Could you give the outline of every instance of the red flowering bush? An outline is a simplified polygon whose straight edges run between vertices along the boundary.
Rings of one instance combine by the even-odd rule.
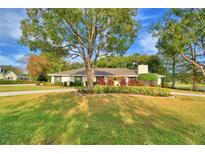
[[[123,77],[120,81],[120,86],[126,86],[127,85],[125,77],[124,79]]]
[[[109,79],[107,83],[109,86],[113,86],[114,84],[114,83],[113,79]]]
[[[98,85],[105,85],[105,81],[104,77],[99,77],[99,79],[97,81]]]
[[[129,86],[143,86],[144,85],[143,82],[142,82],[138,80],[129,80],[128,83]]]

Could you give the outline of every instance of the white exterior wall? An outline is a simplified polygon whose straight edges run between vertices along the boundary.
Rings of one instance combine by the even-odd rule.
[[[114,86],[116,86],[120,84],[119,81],[115,80],[117,81],[114,81]]]
[[[82,81],[84,85],[85,87],[86,85],[87,77],[85,76],[82,77]],[[93,77],[93,82],[96,82],[96,77]]]
[[[87,77],[83,76],[82,78],[82,82],[86,82],[87,81]]]
[[[128,77],[127,76],[125,79],[126,81],[127,86],[129,81]]]
[[[51,76],[51,83],[54,83],[54,76]]]
[[[70,77],[61,77],[61,82],[69,82],[70,81]]]
[[[157,85],[161,85],[161,77],[158,77],[157,81]]]

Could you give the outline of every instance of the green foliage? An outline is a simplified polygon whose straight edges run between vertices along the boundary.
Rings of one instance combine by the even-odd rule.
[[[83,86],[83,82],[77,81],[73,82],[70,82],[70,86]]]
[[[152,32],[154,36],[158,38],[157,46],[158,50],[168,57],[171,58],[175,57],[175,59],[178,59],[180,54],[182,56],[185,61],[194,66],[191,68],[196,71],[196,69],[200,70],[205,78],[205,69],[204,71],[205,62],[204,64],[205,48],[204,42],[205,36],[205,26],[204,28],[205,20],[205,9],[171,9],[164,17],[160,22],[152,27]]]
[[[165,74],[166,70],[164,66],[164,62],[160,59],[158,55],[148,55],[132,54],[134,55],[126,56],[108,56],[104,58],[100,58],[97,63],[97,67],[104,68],[102,67],[111,68],[124,68],[137,69],[137,66],[141,64],[147,64],[150,72],[155,73],[161,74]]]
[[[0,84],[35,84],[36,82],[37,81],[33,81],[19,80],[0,80]]]
[[[140,74],[138,78],[139,80],[144,81],[157,81],[157,74],[153,73],[143,73],[145,74]]]
[[[63,82],[57,82],[53,83],[53,85],[58,86],[63,86]]]
[[[106,93],[117,93],[134,94],[146,95],[153,96],[170,96],[170,90],[157,87],[153,87],[137,86],[133,86],[135,87],[129,86],[122,86],[124,87],[116,86],[109,86],[105,85],[105,86],[96,85],[93,90],[95,94],[96,92],[97,94]]]
[[[125,53],[134,42],[136,36],[139,28],[139,25],[135,18],[137,14],[137,9],[54,9],[48,8],[50,9],[27,9],[27,18],[21,21],[21,26],[22,34],[21,38],[19,42],[24,45],[29,47],[32,51],[53,52],[58,54],[63,57],[71,57],[73,58],[80,57],[84,63],[84,65],[87,69],[87,74],[88,88],[92,90],[93,83],[90,71],[92,66],[90,61],[94,58],[95,64],[100,55],[114,55],[116,54],[121,55]]]
[[[95,56],[99,56],[99,52],[105,52],[113,54],[115,53],[119,54],[123,54],[130,46],[133,43],[140,25],[137,22],[134,18],[137,14],[137,9],[27,9],[27,18],[21,21],[21,25],[22,35],[20,41],[21,44],[28,46],[32,50],[39,50],[45,52],[54,52],[58,53],[62,56],[74,55],[73,53],[78,56],[84,56],[76,53],[83,52],[81,48],[76,48],[79,46],[84,46],[83,50],[88,49],[90,53],[89,57],[85,57],[91,59],[95,52],[90,50],[92,45],[92,48],[96,49],[97,55]],[[91,32],[94,35],[90,36]]]
[[[0,67],[2,70],[1,71],[5,72],[12,71],[16,74],[18,75],[23,73],[23,70],[18,67],[10,65],[0,65]]]

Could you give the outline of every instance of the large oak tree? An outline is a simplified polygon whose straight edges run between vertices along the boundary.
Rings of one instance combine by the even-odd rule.
[[[118,54],[123,55],[133,42],[136,36],[139,28],[139,24],[134,18],[137,14],[137,9],[27,9],[27,18],[22,21],[21,24],[22,35],[20,41],[24,45],[28,46],[32,50],[36,51],[49,52],[55,52],[63,56],[68,56],[72,58],[81,57],[84,63],[86,70],[88,88],[90,92],[93,87],[93,68],[97,60],[100,56]],[[94,64],[90,63],[93,59]]]

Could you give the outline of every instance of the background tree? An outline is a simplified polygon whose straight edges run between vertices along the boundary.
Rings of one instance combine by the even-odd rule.
[[[175,69],[175,60],[181,57],[187,62],[192,65],[193,85],[193,89],[196,89],[196,82],[197,70],[200,70],[205,78],[205,43],[204,45],[205,37],[205,9],[171,9],[158,24],[156,24],[152,30],[153,35],[158,38],[157,46],[160,51],[165,55],[173,59],[173,80],[176,76],[174,75]]]
[[[8,65],[1,65],[0,68],[3,69],[1,70],[5,72],[12,71],[16,74],[19,75],[23,73],[23,70],[20,68],[16,66]]]
[[[154,73],[165,74],[166,71],[164,65],[163,61],[161,61],[160,57],[157,55],[148,55],[132,54],[134,55],[124,56],[107,56],[99,59],[96,65],[97,67],[101,67],[101,68],[105,67],[112,68],[124,68],[137,69],[137,66],[141,64],[147,64],[149,69],[149,72]]]
[[[45,73],[49,72],[47,71],[50,66],[50,64],[48,60],[43,56],[35,55],[30,55],[28,59],[28,63],[27,68],[29,74],[33,80],[47,81],[45,80],[47,80],[46,76],[48,75]]]
[[[174,39],[173,41],[173,35],[175,32],[174,27],[176,26],[175,21],[176,20],[173,20],[168,17],[167,17],[162,21],[161,21],[152,27],[152,32],[153,36],[158,38],[158,40],[156,46],[158,49],[159,53],[163,59],[167,59],[167,60],[171,61],[171,66],[172,74],[171,79],[172,77],[172,88],[175,88],[176,80],[176,66],[178,59],[179,54],[177,45],[176,44]]]
[[[137,14],[137,9],[27,9],[27,18],[22,21],[21,24],[22,35],[20,41],[24,45],[28,46],[33,51],[39,50],[43,52],[55,52],[63,56],[69,56],[73,58],[79,57],[83,60],[86,71],[88,87],[88,90],[91,91],[93,87],[93,83],[92,79],[93,75],[93,68],[96,63],[98,58],[103,55],[114,54],[118,54],[123,55],[130,46],[133,43],[139,29],[139,25],[134,18]],[[91,64],[91,60],[95,60],[93,64]]]
[[[42,53],[39,55],[32,55],[32,54],[27,57],[27,60],[24,59],[25,62],[26,60],[27,70],[32,79],[40,81],[47,81],[48,79],[47,73],[51,73],[65,71],[72,69],[74,69],[79,68],[83,66],[83,64],[78,62],[72,62],[72,63],[67,61],[63,58],[58,55],[55,54],[57,53],[49,52],[45,52],[47,53]]]

